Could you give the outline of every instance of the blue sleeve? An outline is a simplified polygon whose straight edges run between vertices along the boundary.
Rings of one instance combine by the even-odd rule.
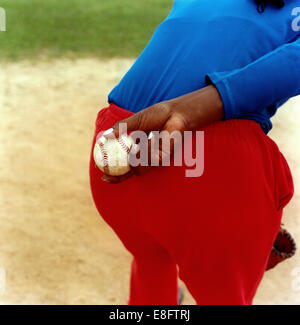
[[[278,48],[246,66],[232,71],[215,72],[207,74],[206,78],[207,82],[215,85],[219,92],[223,101],[224,107],[224,119],[238,118],[246,113],[251,113],[258,112],[269,106],[273,106],[288,99],[289,98],[300,94],[300,37],[292,43],[288,43]]]

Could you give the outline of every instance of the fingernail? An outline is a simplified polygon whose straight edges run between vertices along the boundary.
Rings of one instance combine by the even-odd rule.
[[[148,140],[150,140],[153,136],[153,132],[151,131],[148,136]]]
[[[103,135],[98,141],[98,143],[101,142],[99,143],[104,144],[108,141],[107,138],[106,139]]]
[[[113,128],[111,128],[103,132],[103,134],[104,136],[109,134],[113,132]]]

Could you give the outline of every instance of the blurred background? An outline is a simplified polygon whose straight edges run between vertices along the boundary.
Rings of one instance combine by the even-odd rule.
[[[95,118],[98,110],[106,105],[108,92],[115,86],[147,43],[156,27],[168,13],[172,5],[171,0],[0,0],[0,7],[4,8],[6,15],[6,31],[0,31],[0,268],[2,276],[2,286],[0,290],[0,304],[126,304],[131,258],[114,233],[100,218],[94,206],[89,189],[88,166]],[[293,98],[282,108],[274,120],[274,128],[269,134],[277,143],[289,162],[295,181],[295,197],[285,210],[283,222],[300,246],[300,128],[300,98]],[[298,252],[294,257],[266,273],[255,299],[255,304],[300,304],[300,260]],[[184,304],[195,304],[190,295],[186,293]]]

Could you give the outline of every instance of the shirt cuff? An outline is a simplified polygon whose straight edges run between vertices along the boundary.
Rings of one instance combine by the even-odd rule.
[[[234,113],[236,105],[234,98],[232,94],[226,77],[228,73],[226,72],[212,72],[214,73],[210,73],[205,76],[206,84],[209,85],[214,85],[218,91],[221,97],[223,104],[224,109],[224,113],[223,120],[227,120],[232,118],[236,118],[236,116],[234,116]]]

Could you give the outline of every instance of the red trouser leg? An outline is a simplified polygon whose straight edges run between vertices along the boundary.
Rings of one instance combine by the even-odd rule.
[[[288,167],[277,147],[262,131],[256,122],[244,120],[233,120],[214,124],[204,129],[205,135],[205,165],[204,174],[197,178],[185,178],[186,166],[178,167],[162,167],[154,168],[141,177],[134,177],[118,185],[112,185],[101,181],[102,173],[94,165],[93,159],[91,159],[90,171],[91,187],[95,203],[102,217],[115,231],[125,246],[134,256],[132,266],[130,304],[175,304],[177,300],[177,264],[179,268],[179,276],[185,283],[198,304],[251,304],[257,288],[263,276],[270,251],[280,226],[283,207],[287,204],[293,193],[292,178]],[[101,130],[109,128],[117,121],[127,117],[132,114],[113,105],[99,114],[95,135]]]
[[[174,260],[170,255],[150,234],[143,231],[141,224],[142,215],[136,210],[140,207],[134,202],[139,201],[138,193],[138,189],[135,182],[136,178],[132,178],[123,183],[116,185],[109,184],[101,180],[102,172],[95,165],[91,154],[90,167],[90,180],[93,197],[97,208],[104,219],[113,229],[127,249],[133,256],[130,285],[130,293],[129,304],[149,304],[170,305],[177,304],[178,290],[178,275],[177,266]],[[95,136],[93,142],[94,146],[96,136],[100,130],[108,129],[117,121],[131,115],[126,111],[116,111],[106,108],[100,112],[97,120]]]
[[[144,235],[139,242],[141,251],[141,254],[138,253],[136,248],[132,250],[134,256],[131,267],[130,293],[129,304],[138,305],[136,304],[159,305],[176,305],[178,302],[178,280],[177,267],[174,260],[167,251],[151,238]],[[136,232],[130,235],[135,236]]]

